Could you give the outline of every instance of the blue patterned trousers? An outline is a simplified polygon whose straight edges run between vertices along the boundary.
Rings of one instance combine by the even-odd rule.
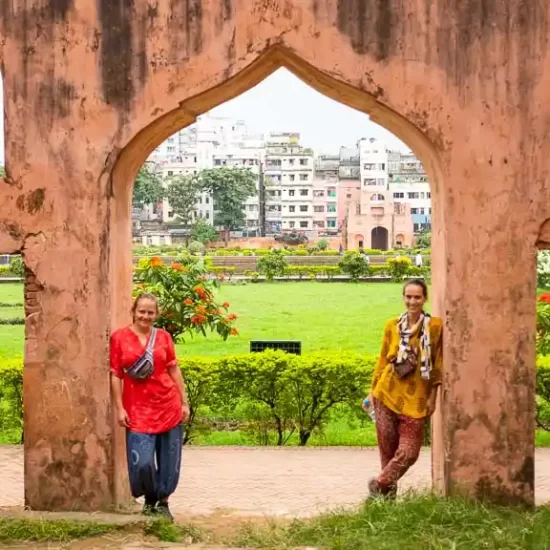
[[[127,456],[130,485],[132,494],[136,499],[144,495],[147,503],[154,503],[170,496],[175,490],[179,481],[183,440],[183,426],[181,424],[166,432],[158,434],[146,434],[127,431]]]

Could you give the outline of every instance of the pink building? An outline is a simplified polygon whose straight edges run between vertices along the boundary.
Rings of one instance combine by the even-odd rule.
[[[359,190],[360,200],[350,202],[346,213],[347,217],[347,249],[362,247],[369,249],[387,250],[393,248],[413,245],[413,224],[409,205],[404,203],[394,203],[389,191],[374,191]]]
[[[341,179],[338,185],[338,211],[339,229],[341,232],[346,215],[348,212],[350,205],[356,205],[356,209],[360,208],[360,198],[361,196],[360,181],[355,179]]]

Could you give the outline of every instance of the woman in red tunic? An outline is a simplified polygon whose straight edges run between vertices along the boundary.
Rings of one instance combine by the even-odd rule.
[[[136,299],[132,307],[133,322],[130,326],[117,330],[112,334],[110,345],[111,383],[120,425],[127,428],[127,457],[131,490],[134,498],[145,497],[144,513],[149,514],[159,513],[172,520],[168,504],[169,497],[176,489],[179,479],[183,438],[183,425],[189,418],[190,413],[186,395],[184,381],[176,358],[174,344],[170,334],[163,330],[154,328],[153,324],[159,313],[156,295],[142,293]]]

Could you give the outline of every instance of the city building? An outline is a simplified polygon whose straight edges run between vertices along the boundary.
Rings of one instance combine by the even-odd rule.
[[[285,232],[297,231],[309,234],[313,231],[313,188],[314,160],[313,151],[299,144],[299,133],[274,133],[269,136],[266,146],[265,178],[270,180],[269,190],[275,192],[279,191],[273,198],[280,196],[281,230]]]
[[[358,143],[360,166],[361,189],[387,189],[388,181],[388,152],[384,143],[374,138],[362,138]]]
[[[404,153],[395,150],[389,154],[389,171],[388,178],[390,191],[395,202],[408,204],[411,210],[413,229],[414,234],[431,230],[431,215],[432,211],[430,186],[424,169],[421,163],[412,152]]]
[[[409,204],[394,202],[389,191],[381,189],[361,189],[361,196],[359,205],[355,204],[349,204],[346,220],[347,247],[384,250],[403,247],[412,246],[413,242],[412,221]]]
[[[339,197],[338,193],[339,185],[339,166],[340,162],[339,155],[320,155],[315,160],[315,175],[313,183],[313,229],[317,231],[319,236],[328,235],[337,235],[339,231]]]

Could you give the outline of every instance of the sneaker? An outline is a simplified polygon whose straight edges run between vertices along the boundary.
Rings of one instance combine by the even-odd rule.
[[[156,509],[156,513],[160,516],[164,517],[167,521],[173,522],[174,518],[169,508],[169,506],[167,502],[159,502],[157,505]]]
[[[146,516],[153,516],[157,514],[157,510],[155,506],[155,503],[150,503],[146,502],[143,506],[142,510],[142,514]]]

